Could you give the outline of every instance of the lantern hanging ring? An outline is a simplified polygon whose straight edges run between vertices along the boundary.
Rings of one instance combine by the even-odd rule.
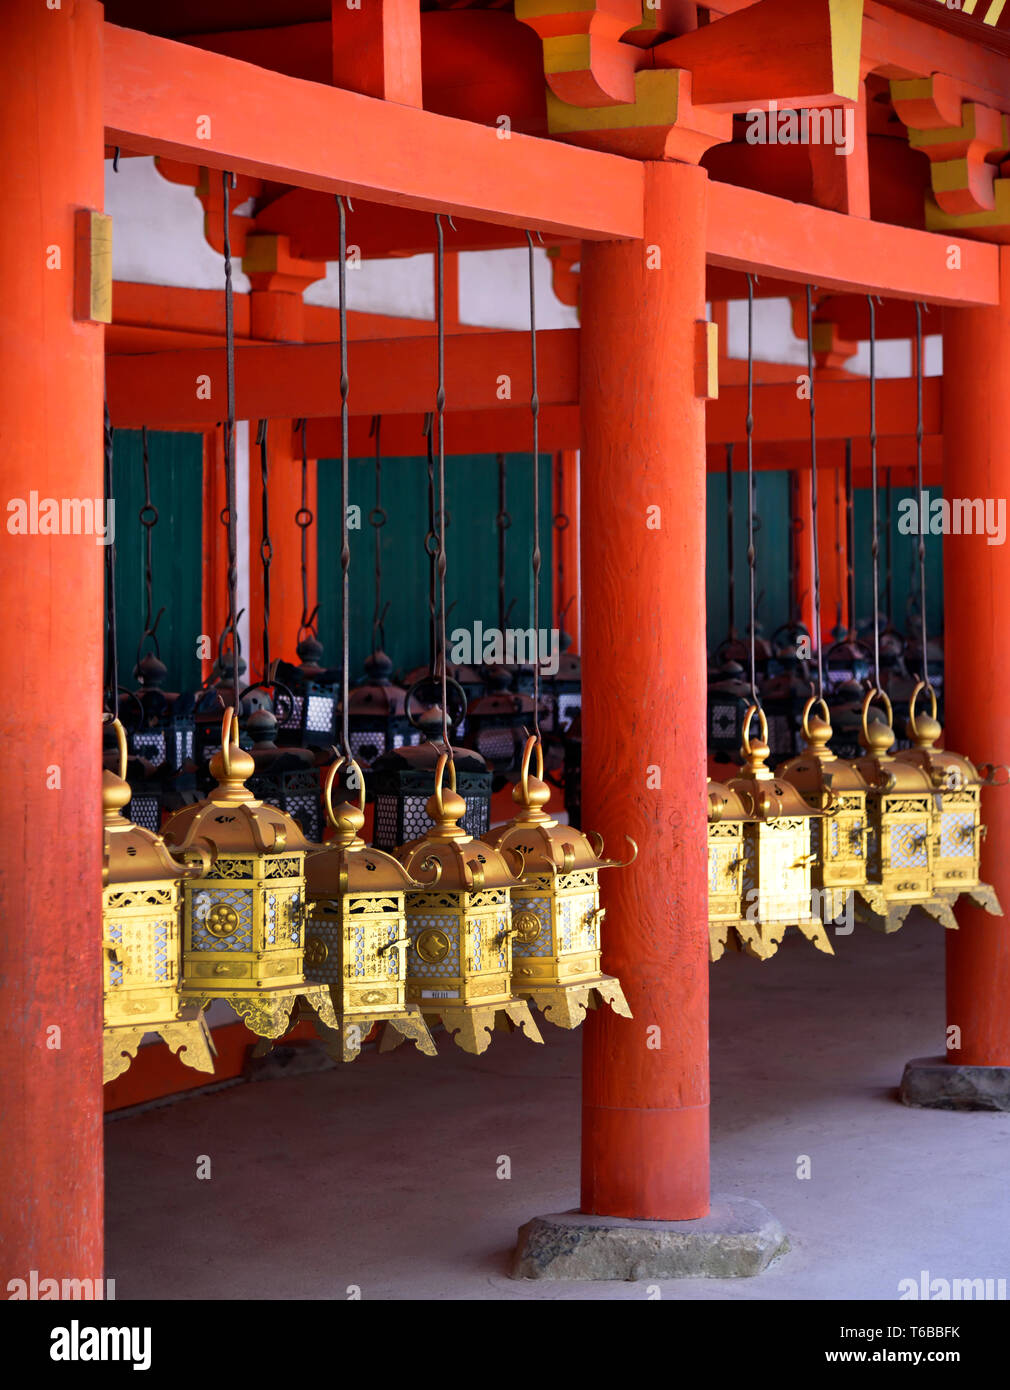
[[[915,685],[910,699],[908,724],[913,738],[919,738],[919,732],[916,719],[916,706],[919,695],[924,691],[929,694],[931,703],[931,717],[936,722],[938,709],[936,692],[932,685],[925,679],[920,679]]]
[[[745,756],[750,758],[752,750],[750,738],[750,729],[752,720],[755,714],[759,717],[760,740],[767,745],[768,739],[768,725],[766,715],[759,703],[749,705],[744,718],[742,736],[742,749]]]
[[[125,781],[127,772],[127,746],[125,728],[117,716],[110,717],[102,721],[111,724],[116,736],[119,758],[119,770],[118,775],[121,781]]]
[[[359,810],[364,814],[366,797],[364,779],[359,765],[355,759],[341,755],[331,766],[328,772],[324,786],[323,798],[327,821],[334,830],[339,829],[339,825],[334,813],[332,805],[332,790],[335,779],[339,770],[346,765],[349,772],[353,772],[357,779],[359,798]]]
[[[436,767],[434,787],[434,797],[440,820],[445,818],[445,812],[443,798],[443,779],[447,763],[450,771],[450,783],[452,791],[456,792],[456,772],[454,760],[450,756],[448,752],[444,752],[439,755],[439,759]]]
[[[544,768],[542,742],[537,734],[528,735],[522,758],[520,778],[521,782],[523,801],[528,804],[529,800],[529,773],[531,760],[534,749],[536,750],[537,760],[536,778],[542,781]]]
[[[830,725],[830,713],[826,702],[822,695],[812,694],[807,700],[803,710],[801,724],[803,736],[808,746],[812,743],[812,739],[808,722],[811,711],[818,706],[823,710],[825,722]]]
[[[887,722],[888,726],[893,728],[893,712],[891,703],[885,691],[876,686],[868,689],[863,699],[861,715],[861,724],[865,747],[870,748],[870,742],[868,728],[868,714],[871,704],[876,700],[881,701],[886,710]]]

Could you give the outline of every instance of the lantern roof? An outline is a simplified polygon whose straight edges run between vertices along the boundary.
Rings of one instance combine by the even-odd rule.
[[[253,854],[303,851],[311,847],[297,822],[283,811],[256,798],[244,783],[257,770],[253,757],[238,745],[238,724],[234,709],[225,710],[221,748],[210,761],[210,772],[218,784],[205,800],[178,811],[164,826],[164,839],[177,853],[206,844],[216,853]]]

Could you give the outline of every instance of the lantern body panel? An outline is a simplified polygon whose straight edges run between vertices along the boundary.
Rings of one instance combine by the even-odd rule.
[[[509,888],[496,888],[470,892],[419,892],[406,894],[406,927],[410,942],[407,955],[406,998],[430,1009],[434,1000],[466,1005],[475,1002],[491,1004],[509,1002],[512,997],[511,981],[512,957]]]
[[[302,981],[302,906],[304,898],[303,854],[299,852],[277,856],[220,855],[211,869],[198,880],[188,883],[185,889],[184,992],[228,998],[234,993],[234,981],[242,980],[254,988],[295,986]]]
[[[180,952],[179,908],[180,897],[178,883],[117,883],[103,890],[103,917],[106,943],[105,1014],[106,1024],[155,1022],[176,1017],[180,1006],[178,967]]]

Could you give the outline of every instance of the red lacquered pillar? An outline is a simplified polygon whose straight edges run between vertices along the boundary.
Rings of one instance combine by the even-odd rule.
[[[604,968],[622,981],[634,1018],[622,1019],[605,1008],[590,1014],[584,1025],[582,1207],[585,1212],[638,1219],[680,1220],[704,1216],[709,1208],[708,952],[706,855],[705,416],[695,377],[696,323],[705,317],[706,173],[697,166],[646,164],[646,227],[644,240],[583,244],[582,258],[581,383],[581,496],[583,627],[583,824],[604,833],[608,851],[621,858],[627,831],[641,848],[632,868],[603,873]]]
[[[1010,654],[1006,625],[1010,607],[1010,541],[990,545],[985,534],[944,537],[945,675],[946,745],[981,761],[1010,764]],[[944,448],[944,495],[948,498],[1009,499],[1010,491],[1010,247],[1000,249],[1000,307],[945,310],[943,396]],[[947,935],[947,1025],[960,1028],[961,1048],[947,1050],[948,1062],[965,1065],[1010,1067],[1010,930],[1006,918],[993,917],[963,900],[956,910],[961,929]],[[994,886],[1005,912],[1010,916],[1010,788],[994,788],[983,792],[983,818],[989,827],[981,858],[982,878]]]
[[[5,215],[0,221],[0,418],[2,422],[4,522],[0,532],[0,644],[4,673],[0,741],[5,751],[0,817],[0,1119],[4,1176],[0,1186],[0,1289],[12,1278],[101,1278],[102,1238],[101,712],[104,549],[93,534],[14,534],[11,501],[103,499],[103,327],[74,319],[75,209],[103,208],[102,8],[93,0],[51,9],[35,0],[8,0],[0,9],[5,89],[0,108],[0,146],[5,174]]]

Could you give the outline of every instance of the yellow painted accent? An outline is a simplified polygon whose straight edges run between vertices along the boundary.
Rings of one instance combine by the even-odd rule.
[[[718,323],[708,321],[705,325],[706,335],[707,367],[707,382],[706,399],[717,399],[719,394],[718,357]]]
[[[963,13],[968,14],[972,14],[976,7],[977,0],[964,0]]]
[[[75,238],[77,263],[75,269],[78,287],[75,293],[75,317],[82,320],[110,324],[112,320],[112,217],[96,211],[80,209],[78,213]]]
[[[969,184],[969,168],[967,159],[963,158],[933,163],[931,167],[931,180],[934,191],[940,193],[967,189]]]
[[[997,178],[994,183],[995,207],[991,210],[962,214],[949,214],[943,211],[931,196],[927,196],[925,204],[926,231],[968,231],[979,228],[1005,228],[1005,237],[1000,238],[1010,244],[1010,178]]]
[[[545,75],[569,72],[588,71],[591,66],[591,41],[589,35],[567,35],[543,38],[544,68]]]
[[[863,11],[863,0],[829,0],[829,12],[831,39],[833,92],[837,95],[858,101],[860,93],[860,63]]]
[[[998,22],[1000,18],[1006,2],[1006,0],[993,0],[983,22],[994,27]]]
[[[569,134],[598,130],[634,129],[656,126],[674,126],[678,115],[680,69],[647,69],[635,74],[635,103],[612,106],[585,108],[560,102],[549,89],[547,95],[548,128],[551,134]]]
[[[542,16],[562,14],[592,12],[597,9],[597,0],[515,0],[514,7],[515,18],[524,21]]]
[[[242,268],[245,273],[270,272],[277,270],[278,235],[256,234],[247,237],[245,252],[242,259]]]
[[[933,76],[908,79],[892,79],[889,85],[892,102],[929,98],[933,96],[934,81]]]

